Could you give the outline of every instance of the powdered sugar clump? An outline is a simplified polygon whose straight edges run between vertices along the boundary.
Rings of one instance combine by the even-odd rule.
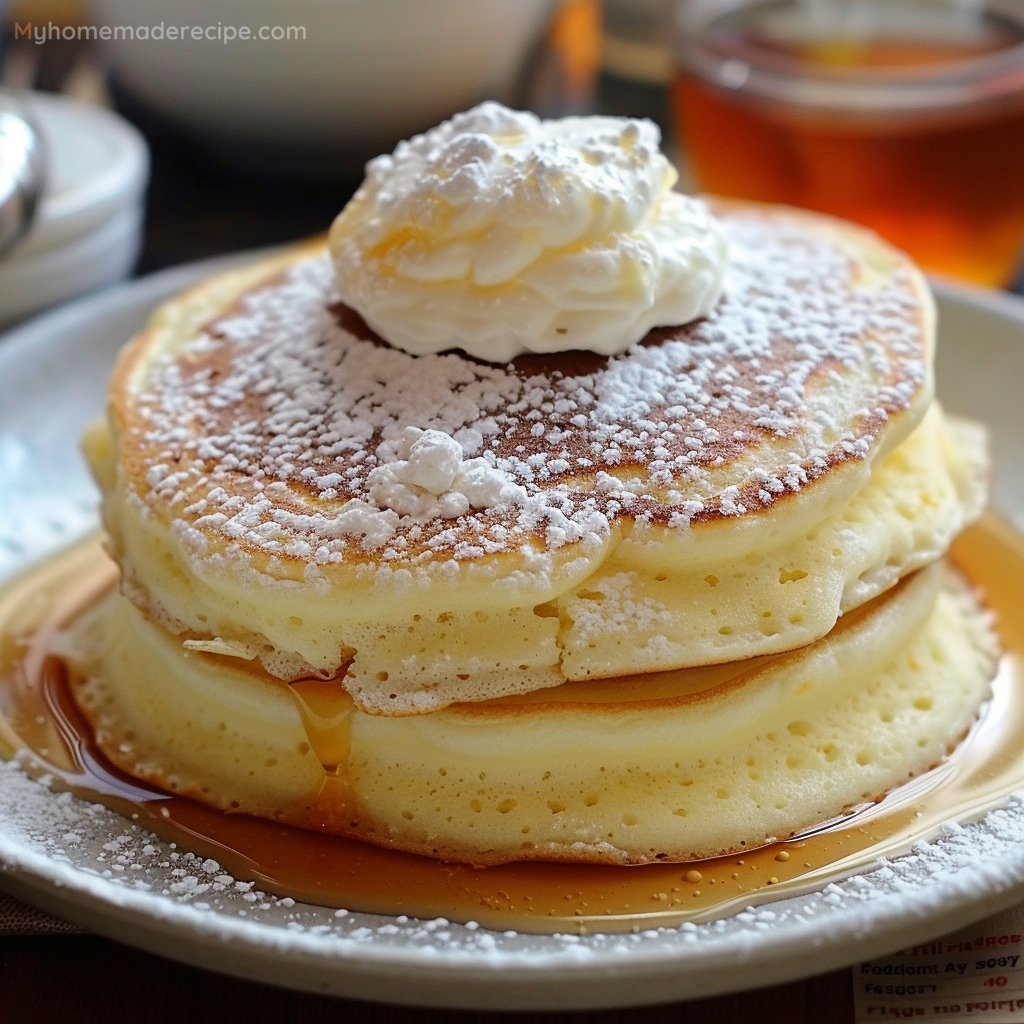
[[[463,460],[462,446],[447,433],[408,426],[398,442],[385,442],[377,448],[378,465],[367,476],[367,487],[370,498],[378,505],[423,522],[437,518],[450,519],[464,515],[471,509],[491,508],[503,505],[524,505],[528,501],[525,489],[511,481],[505,474],[482,458]]]

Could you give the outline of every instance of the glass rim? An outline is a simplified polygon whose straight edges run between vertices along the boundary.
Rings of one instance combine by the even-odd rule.
[[[676,66],[727,92],[811,109],[861,113],[937,111],[987,105],[1024,96],[1024,40],[990,52],[923,65],[895,67],[832,67],[749,44],[742,47],[725,47],[704,31],[683,28],[676,19],[674,26],[673,53]],[[1024,15],[1019,26],[1024,34]]]

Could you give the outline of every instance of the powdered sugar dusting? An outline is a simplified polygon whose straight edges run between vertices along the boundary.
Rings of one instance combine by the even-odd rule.
[[[212,937],[247,948],[265,980],[285,980],[280,956],[311,958],[334,983],[330,990],[351,995],[345,965],[391,956],[392,970],[416,970],[419,998],[428,999],[423,967],[436,968],[438,984],[449,987],[463,969],[467,985],[480,966],[504,967],[509,975],[487,974],[486,987],[507,1006],[508,992],[526,981],[516,968],[539,980],[578,965],[628,978],[635,968],[663,998],[707,993],[707,978],[730,965],[717,990],[730,989],[729,976],[750,985],[791,976],[785,969],[798,952],[813,949],[817,970],[872,956],[912,935],[923,937],[967,919],[976,904],[1011,903],[1024,890],[1024,802],[1017,794],[976,824],[947,824],[940,836],[918,843],[903,857],[879,860],[864,874],[828,882],[806,895],[749,908],[728,918],[624,934],[532,935],[485,929],[475,924],[356,913],[312,906],[268,893],[225,872],[219,864],[164,843],[142,828],[98,805],[54,792],[27,777],[15,762],[0,762],[0,870],[54,885],[64,894],[69,912],[95,906],[120,908],[168,939],[182,956],[181,933],[192,935],[206,966],[214,962],[202,944]],[[744,973],[734,971],[737,959],[745,963]]]
[[[710,316],[687,327],[659,330],[618,357],[568,352],[552,358],[528,356],[498,368],[453,353],[416,357],[388,347],[338,305],[327,257],[306,259],[272,282],[245,295],[237,308],[152,368],[138,403],[141,418],[131,440],[152,452],[146,480],[154,499],[170,505],[185,528],[210,536],[247,548],[324,564],[371,550],[378,560],[408,563],[470,558],[539,544],[549,550],[604,534],[618,516],[685,527],[691,520],[756,513],[823,474],[835,463],[869,456],[889,417],[906,409],[928,380],[921,308],[904,270],[872,292],[851,286],[852,261],[837,245],[809,235],[799,223],[732,216],[725,220],[733,260],[724,296]],[[456,488],[399,492],[410,459],[395,455],[409,430],[442,432],[459,445],[447,454],[476,475]],[[848,387],[849,407],[814,398],[832,381]]]

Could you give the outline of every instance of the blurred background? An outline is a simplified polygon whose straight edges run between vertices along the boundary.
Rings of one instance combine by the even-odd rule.
[[[25,108],[44,144],[47,181],[31,232],[0,261],[0,324],[112,280],[223,252],[284,242],[324,231],[358,185],[365,159],[483,99],[493,98],[549,116],[591,112],[650,117],[661,125],[665,148],[681,168],[681,187],[809,207],[864,222],[913,254],[930,271],[990,287],[1018,287],[1024,223],[1024,2],[1016,0],[325,0],[0,0],[0,94]],[[57,297],[37,284],[44,278],[69,283]]]

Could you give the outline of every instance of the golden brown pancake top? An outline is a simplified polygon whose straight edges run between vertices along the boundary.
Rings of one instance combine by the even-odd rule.
[[[327,253],[304,258],[252,290],[177,350],[157,357],[137,392],[113,400],[123,428],[122,461],[137,495],[188,531],[266,555],[315,563],[479,558],[527,546],[552,549],[604,532],[615,519],[676,526],[767,511],[846,461],[874,456],[887,429],[930,391],[930,324],[913,267],[877,243],[887,265],[881,280],[868,282],[856,246],[845,246],[802,214],[738,207],[725,212],[731,262],[723,297],[708,318],[683,326],[659,328],[621,355],[604,357],[585,352],[523,356],[506,365],[485,364],[456,351],[417,357],[391,347],[337,299]],[[381,442],[398,437],[406,426],[445,431],[461,443],[466,458],[481,456],[527,490],[527,504],[474,510],[462,517],[418,522],[367,502],[366,480]]]

